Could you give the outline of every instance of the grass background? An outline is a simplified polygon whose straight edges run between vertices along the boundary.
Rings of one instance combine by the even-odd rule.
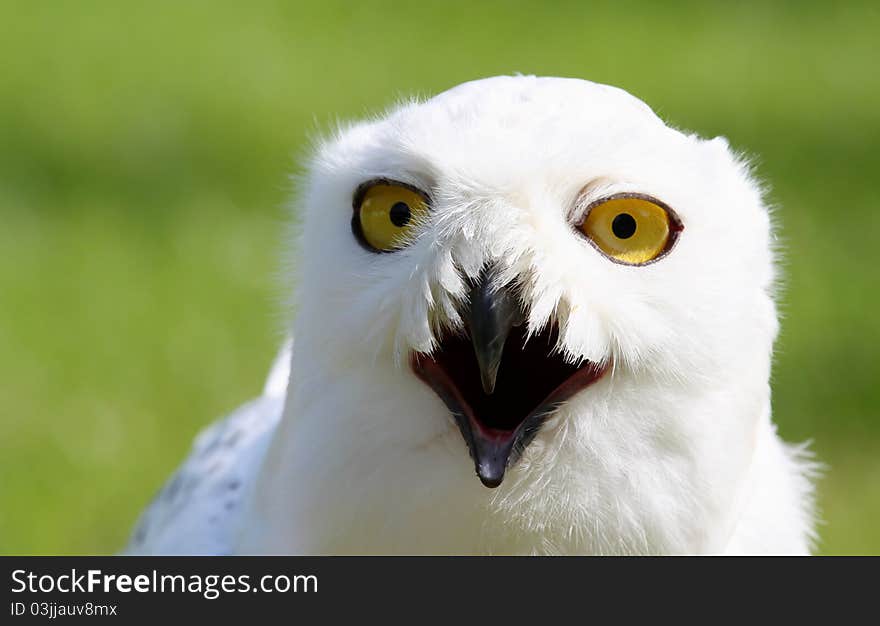
[[[878,317],[880,118],[880,4],[866,3],[443,2],[437,3],[247,2],[40,2],[0,0],[0,553],[105,553],[120,548],[141,508],[184,455],[196,430],[258,392],[280,336],[276,262],[290,174],[314,134],[337,120],[377,112],[404,94],[431,94],[473,77],[515,72],[584,77],[621,86],[650,103],[668,122],[711,136],[724,133],[736,147],[755,156],[760,176],[769,184],[787,251],[783,326],[774,373],[775,416],[786,439],[813,439],[815,452],[831,469],[820,485],[822,553],[880,553],[880,323]]]

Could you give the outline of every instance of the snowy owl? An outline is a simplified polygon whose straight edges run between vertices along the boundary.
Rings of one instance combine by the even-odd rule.
[[[425,101],[406,102],[379,118],[344,127],[314,150],[296,205],[300,220],[292,239],[293,339],[280,353],[263,395],[198,436],[193,452],[144,513],[126,551],[151,554],[720,554],[765,553],[808,554],[813,537],[811,464],[804,450],[781,442],[771,419],[769,375],[777,324],[772,224],[758,185],[724,138],[705,140],[667,126],[641,101],[617,88],[574,79],[514,76],[468,82]]]

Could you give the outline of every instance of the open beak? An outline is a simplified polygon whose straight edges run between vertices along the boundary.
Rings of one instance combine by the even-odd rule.
[[[491,267],[482,273],[471,289],[469,308],[465,317],[470,338],[453,335],[445,336],[432,354],[412,353],[411,366],[416,375],[433,389],[449,408],[458,425],[475,465],[476,474],[485,486],[493,488],[501,484],[508,466],[515,461],[534,438],[546,418],[561,404],[604,374],[605,366],[588,361],[576,365],[567,363],[555,349],[559,330],[552,324],[526,341],[525,315],[513,285],[497,285],[495,270]]]

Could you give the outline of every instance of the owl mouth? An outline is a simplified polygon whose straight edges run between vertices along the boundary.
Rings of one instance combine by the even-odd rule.
[[[517,302],[506,289],[487,288],[485,277],[472,290],[468,336],[455,334],[446,335],[432,354],[412,353],[411,364],[413,372],[435,392],[450,410],[458,425],[475,465],[476,474],[485,486],[493,488],[501,484],[508,466],[516,462],[549,416],[568,399],[600,378],[608,367],[591,361],[574,364],[567,362],[556,349],[559,331],[555,324],[548,325],[540,332],[528,337]]]

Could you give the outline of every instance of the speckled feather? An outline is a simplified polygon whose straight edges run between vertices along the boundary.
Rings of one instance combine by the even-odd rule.
[[[243,519],[244,503],[277,425],[281,417],[289,373],[291,342],[286,342],[273,365],[261,396],[242,406],[233,413],[209,426],[197,436],[190,455],[162,488],[142,515],[123,554],[159,555],[167,554],[212,555],[230,554],[235,546]]]

